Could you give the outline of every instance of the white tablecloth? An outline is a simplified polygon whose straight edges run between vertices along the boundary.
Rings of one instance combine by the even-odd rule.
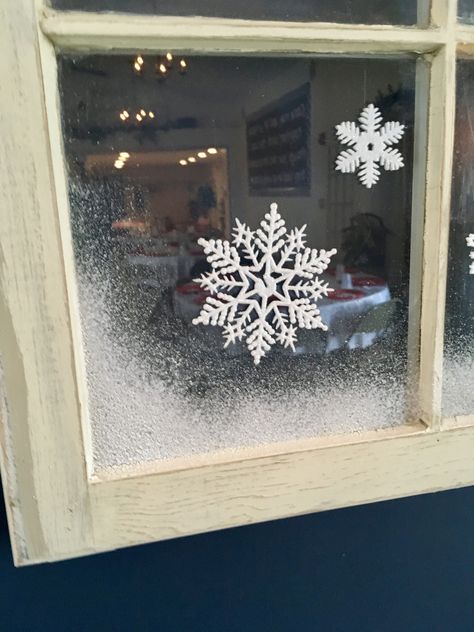
[[[296,348],[296,353],[327,353],[345,346],[351,349],[369,347],[382,332],[369,332],[353,334],[361,317],[376,305],[387,302],[392,298],[387,284],[369,287],[356,287],[365,295],[351,300],[338,300],[326,298],[320,299],[318,303],[323,323],[328,326],[328,331],[326,336],[315,335],[315,330],[304,330],[298,329],[298,342]],[[174,303],[175,313],[189,324],[199,313],[202,307],[195,302],[196,294],[182,294],[174,291]],[[322,278],[327,281],[330,287],[336,288],[336,279],[332,276]],[[239,345],[230,345],[225,349],[233,353],[239,353]]]

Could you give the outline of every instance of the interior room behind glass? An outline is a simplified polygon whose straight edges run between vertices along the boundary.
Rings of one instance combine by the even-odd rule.
[[[65,144],[70,184],[71,220],[77,272],[96,466],[100,467],[295,438],[397,425],[414,414],[407,382],[407,347],[415,82],[415,60],[408,58],[209,57],[180,55],[166,50],[161,56],[62,56],[59,68]],[[218,328],[191,324],[206,298],[193,281],[207,268],[199,237],[230,239],[236,217],[254,228],[275,201],[289,228],[305,225],[309,247],[339,250],[325,278],[340,294],[321,302],[321,315],[328,321],[329,331],[299,331],[296,351],[274,348],[256,368],[241,344],[224,347]],[[372,190],[362,186],[355,174],[341,174],[333,168],[341,148],[333,130],[341,121],[356,121],[368,102],[378,106],[385,121],[400,121],[406,128],[399,146],[406,166],[398,171],[384,172]],[[278,130],[278,139],[269,140],[271,125]]]
[[[136,0],[132,2],[128,0],[51,0],[52,7],[68,10],[130,12],[142,14],[181,16],[196,16],[254,20],[309,21],[378,24],[407,24],[425,23],[428,3],[424,0],[392,0],[388,2],[384,0],[294,0],[290,3],[286,0],[200,0]]]

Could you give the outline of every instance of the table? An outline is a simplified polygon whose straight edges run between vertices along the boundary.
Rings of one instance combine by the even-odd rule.
[[[352,275],[354,281],[365,279],[372,279],[375,284],[367,287],[362,285],[356,288],[363,295],[349,300],[342,300],[323,298],[318,301],[318,305],[323,323],[328,326],[327,335],[323,337],[315,335],[315,330],[306,331],[298,328],[298,342],[295,348],[295,353],[329,353],[345,346],[350,349],[369,347],[383,332],[367,332],[354,334],[358,319],[375,306],[390,301],[391,297],[390,291],[386,282],[373,276],[360,273]],[[183,294],[174,289],[173,298],[175,314],[189,324],[198,316],[202,306],[195,301],[200,294]],[[336,288],[336,280],[334,276],[323,274],[322,279],[327,282],[331,288]],[[231,348],[239,345],[230,345],[226,348],[232,353],[238,351]]]

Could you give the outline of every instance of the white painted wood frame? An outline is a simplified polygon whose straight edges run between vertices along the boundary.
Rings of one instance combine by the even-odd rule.
[[[1,226],[0,231],[0,438],[2,475],[15,562],[19,565],[55,560],[140,543],[333,508],[474,484],[474,417],[441,419],[442,357],[454,125],[456,49],[467,55],[474,52],[474,28],[456,24],[456,1],[433,0],[428,28],[356,25],[272,23],[232,20],[54,12],[31,0],[0,3],[0,120],[3,156],[0,165]],[[417,124],[415,183],[412,204],[424,207],[424,223],[414,228],[412,265],[413,293],[421,292],[421,305],[411,305],[412,345],[416,349],[414,378],[419,379],[419,419],[389,431],[298,441],[135,468],[97,478],[90,473],[90,445],[84,384],[84,373],[69,222],[67,189],[62,146],[55,56],[57,51],[109,52],[158,51],[169,49],[212,54],[235,53],[414,53],[420,57],[416,110]]]

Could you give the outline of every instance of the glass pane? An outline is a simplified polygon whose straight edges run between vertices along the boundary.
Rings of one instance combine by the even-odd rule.
[[[215,17],[260,20],[299,21],[316,21],[358,23],[415,24],[417,20],[417,0],[342,0],[279,0],[207,0],[139,0],[133,2],[128,0],[50,0],[53,8],[78,10],[131,12],[144,14]],[[425,4],[424,0],[420,4]]]
[[[395,426],[412,415],[406,381],[412,161],[415,67],[413,59],[195,57],[166,60],[137,55],[132,58],[121,56],[61,57],[60,84],[69,175],[72,223],[89,390],[89,404],[96,468],[326,434]],[[250,300],[239,305],[233,321],[252,303],[252,310],[246,325],[259,320],[274,327],[276,339],[256,366],[244,340],[224,347],[223,327],[194,324],[210,294],[195,281],[212,270],[199,239],[231,239],[237,219],[255,230],[274,202],[285,221],[289,232],[306,224],[307,247],[338,251],[326,269],[315,274],[337,291],[317,300],[326,330],[295,327],[294,351],[280,343],[292,338],[290,309],[282,306],[283,282],[274,269],[249,272],[253,254],[240,243],[236,252],[258,307]],[[345,148],[336,137],[335,126],[344,121],[358,121],[361,110],[371,102],[379,108],[384,120],[406,125],[402,139],[393,139],[392,149],[402,152],[405,167],[381,173],[379,182],[367,189],[355,173],[342,173],[334,168],[338,153]],[[376,136],[364,146],[369,163],[381,136]],[[239,287],[220,287],[225,296],[236,297]],[[307,277],[295,273],[294,284],[308,284]],[[296,245],[286,267],[296,266]],[[256,235],[247,234],[260,255]],[[276,313],[283,314],[283,325],[275,321]],[[281,257],[288,240],[277,248]],[[393,136],[396,126],[383,129]],[[301,295],[292,290],[291,301]]]
[[[457,76],[457,94],[455,140],[448,270],[447,295],[446,306],[443,411],[445,416],[469,414],[474,413],[474,309],[474,269],[470,275],[471,260],[469,255],[474,249],[469,247],[465,239],[474,232],[474,132],[472,114],[474,107],[474,62],[466,60],[458,61]]]
[[[474,0],[458,0],[458,17],[461,22],[468,23],[474,23]]]

